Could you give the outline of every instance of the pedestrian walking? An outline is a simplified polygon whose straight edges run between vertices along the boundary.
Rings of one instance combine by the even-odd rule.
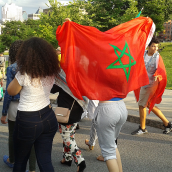
[[[59,63],[56,53],[55,49],[46,41],[40,38],[34,37],[25,41],[20,48],[16,56],[18,71],[13,80],[9,85],[7,89],[9,95],[14,96],[20,92],[20,99],[17,112],[16,123],[14,131],[14,141],[15,161],[14,165],[13,172],[25,172],[26,168],[27,161],[29,157],[31,150],[32,146],[34,145],[36,156],[37,161],[40,171],[45,172],[49,171],[54,172],[54,170],[51,159],[51,155],[53,139],[58,129],[58,125],[55,114],[51,107],[49,97],[50,91],[55,81],[55,77],[60,70]]]
[[[160,56],[158,52],[158,47],[159,43],[158,39],[154,38],[152,38],[152,39],[148,46],[148,50],[145,51],[144,56],[144,61],[147,72],[149,79],[149,84],[144,86],[140,89],[138,105],[139,105],[140,124],[139,128],[131,133],[133,135],[139,135],[148,133],[147,129],[146,128],[146,107],[150,108],[151,102],[155,100],[152,99],[160,99],[159,103],[161,101],[161,97],[164,91],[166,84],[166,77],[165,75],[162,79],[160,76],[161,75],[156,75],[156,71],[160,68],[159,66]],[[165,129],[163,132],[165,134],[171,133],[169,132],[172,131],[172,122],[169,122],[167,119],[161,111],[157,106],[153,106],[151,110],[155,115],[161,119],[164,125]],[[160,88],[161,82],[163,83],[164,81],[164,85],[163,87],[161,86]],[[163,68],[159,69],[164,72],[165,74],[167,73],[161,69]],[[158,94],[155,92],[159,91],[160,93]],[[157,95],[160,97],[155,97],[155,95]]]

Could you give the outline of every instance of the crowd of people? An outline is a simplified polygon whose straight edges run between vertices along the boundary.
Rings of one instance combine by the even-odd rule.
[[[54,172],[51,156],[53,140],[58,129],[63,140],[63,157],[60,162],[64,165],[71,166],[73,159],[77,167],[77,172],[83,172],[86,167],[86,162],[82,154],[75,141],[75,132],[77,124],[80,120],[83,113],[86,108],[92,106],[89,104],[94,104],[92,100],[88,100],[86,97],[82,100],[78,100],[72,93],[67,85],[65,73],[60,67],[60,62],[61,58],[60,53],[60,46],[56,50],[46,41],[40,38],[34,37],[24,41],[16,41],[10,46],[9,55],[10,65],[7,69],[7,83],[2,112],[1,123],[5,124],[8,123],[9,137],[8,141],[9,149],[8,155],[4,155],[3,160],[10,168],[13,168],[13,172],[26,172],[27,161],[29,160],[29,171],[34,172],[36,168],[36,160],[40,171],[48,172]],[[105,161],[109,172],[122,172],[122,164],[119,152],[117,146],[117,139],[122,127],[127,119],[128,111],[122,98],[115,97],[109,100],[100,101],[94,106],[93,111],[94,115],[90,131],[90,140],[85,139],[85,143],[92,151],[95,144],[95,140],[98,139],[102,155],[96,158],[101,161]],[[138,106],[139,104],[140,124],[139,129],[131,133],[133,135],[138,135],[147,133],[146,126],[146,107],[149,107],[150,102],[153,97],[158,85],[158,79],[154,75],[158,67],[157,60],[159,56],[158,49],[159,41],[153,38],[144,54],[144,60],[149,79],[149,84],[141,88],[140,92]],[[57,100],[58,107],[63,107],[71,110],[69,118],[67,123],[58,123],[56,116],[51,106],[49,98],[50,93],[55,93],[59,92]],[[172,123],[168,121],[161,111],[157,107],[153,107],[152,111],[163,121],[165,129],[162,133],[167,134],[172,131]]]

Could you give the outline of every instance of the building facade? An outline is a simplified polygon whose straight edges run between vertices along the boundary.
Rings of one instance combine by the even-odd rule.
[[[35,12],[37,13],[29,14],[28,15],[28,19],[31,19],[36,20],[40,19],[40,16],[42,12],[43,14],[43,10],[39,7],[37,11]]]
[[[50,15],[50,14],[52,11],[52,9],[50,8],[45,8],[47,9],[43,9],[43,13]]]
[[[167,41],[171,41],[172,39],[172,20],[168,20],[170,21],[164,23],[164,28],[165,30],[163,34],[164,34],[164,39]]]
[[[6,3],[3,7],[2,5],[2,22],[11,21],[15,21],[13,20],[18,21],[23,21],[22,11],[22,7],[17,6],[13,3],[9,4]]]

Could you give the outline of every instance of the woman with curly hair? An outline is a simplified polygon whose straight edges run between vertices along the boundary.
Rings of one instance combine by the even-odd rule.
[[[16,118],[17,112],[17,108],[19,103],[20,95],[21,94],[18,94],[14,96],[10,96],[6,90],[4,99],[2,112],[1,123],[4,124],[8,123],[9,136],[8,140],[9,156],[4,154],[3,159],[4,162],[8,167],[13,168],[15,160],[14,155],[13,135]],[[10,83],[15,77],[16,72],[17,68],[16,57],[17,52],[23,42],[22,40],[17,40],[11,44],[9,51],[9,63],[12,64],[8,67],[7,68],[7,78],[6,89]],[[36,159],[34,149],[33,147],[31,153],[29,160],[29,170],[30,172],[34,172],[36,168]],[[7,116],[8,114],[8,122],[6,122]]]
[[[27,161],[29,157],[31,149],[34,144],[37,161],[40,171],[45,172],[54,172],[54,169],[52,165],[51,158],[52,145],[53,139],[58,128],[58,124],[56,119],[55,114],[50,105],[49,95],[52,87],[55,81],[55,77],[60,70],[59,63],[56,53],[55,49],[47,42],[40,38],[34,37],[24,41],[17,54],[16,59],[17,59],[18,71],[13,81],[9,85],[7,89],[8,92],[12,97],[20,92],[20,101],[18,107],[14,136],[15,160],[13,172],[25,172],[26,168]]]

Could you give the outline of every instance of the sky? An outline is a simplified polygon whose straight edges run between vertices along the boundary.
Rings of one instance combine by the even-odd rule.
[[[3,5],[4,7],[5,3],[11,4],[9,3],[13,3],[18,6],[22,7],[22,10],[27,12],[27,14],[31,14],[36,12],[39,7],[41,7],[43,9],[48,8],[46,4],[50,4],[48,2],[48,0],[0,0],[0,20],[2,15],[1,9]],[[73,0],[57,0],[63,4],[65,4]]]

